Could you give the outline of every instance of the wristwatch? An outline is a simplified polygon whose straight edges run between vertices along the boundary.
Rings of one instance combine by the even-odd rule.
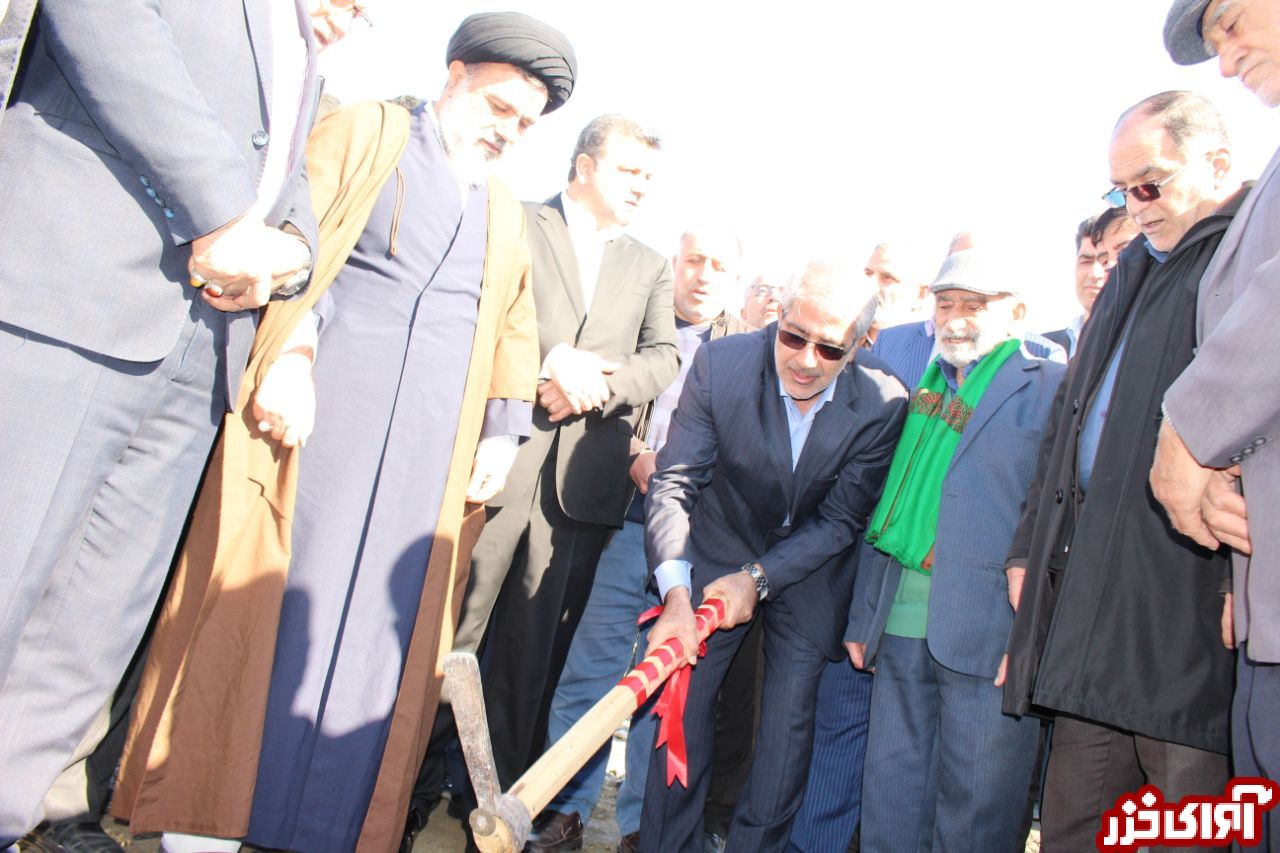
[[[768,591],[768,581],[762,568],[757,562],[750,562],[743,565],[740,570],[750,576],[754,582],[758,596],[758,600],[763,600],[767,597]]]

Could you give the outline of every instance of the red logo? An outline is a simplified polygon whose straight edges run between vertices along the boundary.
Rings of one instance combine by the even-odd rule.
[[[1142,786],[1135,794],[1125,794],[1102,817],[1102,827],[1096,837],[1097,848],[1104,853],[1132,853],[1140,847],[1156,843],[1172,847],[1226,847],[1235,841],[1245,848],[1259,844],[1260,815],[1275,807],[1280,789],[1276,782],[1260,777],[1237,777],[1228,783],[1223,796],[1188,796],[1176,804],[1165,802],[1160,789],[1151,785]]]

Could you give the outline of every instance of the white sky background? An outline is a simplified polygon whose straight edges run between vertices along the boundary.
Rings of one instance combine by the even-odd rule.
[[[725,222],[743,238],[747,273],[759,266],[793,268],[818,256],[862,265],[876,241],[905,236],[921,247],[930,278],[955,231],[972,228],[1019,280],[1032,308],[1032,328],[1057,328],[1079,311],[1073,295],[1074,232],[1079,220],[1102,209],[1101,193],[1108,189],[1107,142],[1118,113],[1145,96],[1176,87],[1197,91],[1218,103],[1232,132],[1237,179],[1256,178],[1280,140],[1280,114],[1266,109],[1236,81],[1219,78],[1215,62],[1183,69],[1169,61],[1160,36],[1169,0],[1080,0],[1070,3],[940,0],[822,3],[802,1],[762,4],[660,0],[635,2],[512,0],[510,6],[471,2],[439,4],[422,0],[367,0],[375,25],[327,51],[321,60],[328,90],[346,102],[408,94],[435,98],[444,84],[446,40],[470,12],[513,8],[559,27],[575,45],[580,69],[573,97],[563,108],[541,120],[510,153],[501,172],[521,199],[542,199],[563,188],[576,133],[595,115],[620,111],[656,128],[664,138],[664,156],[652,196],[629,231],[668,255],[685,227],[698,222]]]

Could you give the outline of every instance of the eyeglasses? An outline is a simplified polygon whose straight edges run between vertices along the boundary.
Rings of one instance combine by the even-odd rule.
[[[1191,163],[1187,163],[1158,182],[1148,182],[1125,188],[1116,187],[1106,193],[1102,197],[1111,207],[1118,208],[1126,206],[1126,195],[1131,195],[1136,201],[1145,203],[1155,201],[1161,197],[1161,188],[1174,178]]]
[[[807,345],[812,344],[818,355],[826,361],[836,361],[844,358],[849,350],[834,345],[814,342],[786,330],[779,326],[777,333],[777,340],[790,349],[799,351],[804,349]]]
[[[763,284],[752,285],[750,291],[753,296],[765,298],[776,298],[780,300],[785,292],[785,288],[778,286],[774,286]]]

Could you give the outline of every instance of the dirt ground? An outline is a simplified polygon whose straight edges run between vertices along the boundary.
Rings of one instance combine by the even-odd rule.
[[[613,853],[619,842],[619,834],[614,818],[615,801],[623,767],[623,755],[625,748],[625,735],[620,733],[612,742],[608,773],[602,794],[587,825],[583,849],[587,853]],[[460,822],[448,815],[443,805],[433,813],[427,826],[417,838],[413,853],[462,853],[465,848],[465,836]],[[109,818],[104,821],[104,827],[133,853],[159,853],[159,843],[157,838],[132,839],[126,826]],[[1033,830],[1027,842],[1026,853],[1039,853],[1039,831]]]

